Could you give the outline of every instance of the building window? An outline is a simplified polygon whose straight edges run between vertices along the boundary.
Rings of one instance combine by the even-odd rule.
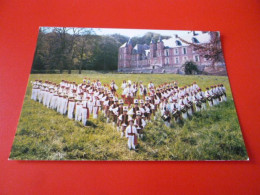
[[[194,61],[197,62],[199,62],[199,56],[197,55],[194,56]]]
[[[167,64],[168,66],[169,62],[169,58],[165,58],[165,64]]]
[[[183,59],[184,62],[188,61],[188,57],[186,56],[184,56]]]
[[[178,55],[179,53],[179,52],[178,48],[175,48],[174,50],[174,54]]]
[[[167,48],[165,51],[165,56],[169,56],[169,50]]]
[[[187,48],[182,48],[183,54],[187,54]]]
[[[175,58],[175,64],[179,64],[179,57],[175,57],[174,60]]]

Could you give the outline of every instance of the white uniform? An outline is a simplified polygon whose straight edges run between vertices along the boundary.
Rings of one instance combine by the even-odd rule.
[[[69,119],[73,119],[74,108],[75,106],[75,101],[74,100],[70,100],[68,104],[68,117]]]
[[[82,108],[82,122],[85,127],[87,122],[89,111],[88,113],[88,108],[84,106]]]
[[[93,118],[96,119],[98,118],[98,114],[99,108],[101,105],[99,100],[93,100]]]
[[[130,150],[132,148],[135,149],[134,140],[134,135],[137,135],[137,130],[135,126],[133,125],[129,125],[126,129],[126,136],[128,139],[128,146]]]

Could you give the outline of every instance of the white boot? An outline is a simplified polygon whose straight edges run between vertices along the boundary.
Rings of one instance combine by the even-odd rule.
[[[109,123],[109,119],[108,117],[106,122]]]
[[[121,132],[121,138],[123,138],[124,134],[125,133]]]

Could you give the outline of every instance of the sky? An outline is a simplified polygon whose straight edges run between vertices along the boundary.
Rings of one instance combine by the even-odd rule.
[[[162,35],[169,36],[173,37],[176,33],[177,34],[180,36],[181,36],[181,34],[185,32],[187,33],[187,31],[167,30],[161,30],[143,29],[128,29],[110,28],[92,28],[92,29],[95,33],[95,34],[99,35],[103,35],[120,34],[129,37],[139,36],[143,36],[145,33],[150,32],[157,33]],[[88,29],[90,28],[85,28]]]

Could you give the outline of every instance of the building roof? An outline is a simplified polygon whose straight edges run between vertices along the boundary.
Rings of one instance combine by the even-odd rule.
[[[183,39],[189,42],[194,43],[198,43],[196,44],[203,43],[208,43],[210,40],[210,34],[208,33],[204,33],[200,31],[196,32],[194,36],[194,33],[192,32],[189,31],[182,33],[179,35],[178,36]],[[188,44],[184,43],[174,36],[168,39],[163,39],[162,41],[164,42],[164,46],[167,47],[173,48],[174,47],[188,46]]]

